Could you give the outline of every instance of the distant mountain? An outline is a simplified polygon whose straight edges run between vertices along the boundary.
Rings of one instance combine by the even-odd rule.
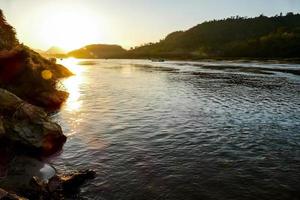
[[[56,46],[54,46],[50,48],[44,53],[52,55],[59,54],[66,54],[67,52],[61,48]]]
[[[280,15],[272,17],[267,17],[262,15],[254,18],[234,17],[222,20],[205,22],[186,31],[178,31],[170,34],[164,39],[157,43],[152,43],[137,47],[129,51],[127,56],[131,58],[147,58],[151,57],[180,58],[186,59],[195,58],[231,58],[238,57],[261,58],[289,58],[300,57],[300,14],[288,13],[286,16]]]
[[[68,53],[68,56],[79,58],[118,58],[123,56],[127,51],[120,46],[116,45],[96,44],[92,44],[94,45],[89,45],[79,49],[72,51]]]

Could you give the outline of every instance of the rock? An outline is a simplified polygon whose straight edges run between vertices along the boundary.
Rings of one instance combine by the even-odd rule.
[[[10,122],[6,122],[9,128],[6,129],[8,133],[5,134],[8,139],[15,142],[23,145],[31,150],[37,150],[46,155],[54,153],[58,151],[62,147],[66,140],[66,136],[63,135],[61,128],[58,124],[46,120],[38,122],[32,121],[20,120],[22,121],[16,120],[11,120]]]
[[[62,174],[55,176],[49,180],[48,187],[49,191],[54,192],[52,191],[57,191],[59,190],[64,192],[65,193],[71,193],[78,190],[78,188],[88,180],[95,178],[96,174],[93,170],[85,170],[83,171],[79,171],[66,174]]]
[[[10,193],[0,188],[0,200],[29,200],[25,198],[24,198],[12,193]]]
[[[47,114],[40,108],[27,103],[23,102],[14,113],[13,116],[14,119],[19,120],[25,120],[29,121],[36,122],[36,123],[41,122],[47,119]]]
[[[77,189],[86,181],[92,179],[94,179],[96,175],[96,172],[91,170],[84,170],[86,171],[81,171],[70,174],[64,175],[63,174],[60,178],[62,181],[62,185],[64,192],[73,191]]]
[[[32,177],[36,177],[37,178],[43,182],[48,183],[48,181],[56,175],[56,171],[53,167],[48,164],[43,162],[36,159],[25,156],[17,156],[8,164],[7,169],[7,173],[5,177],[1,179],[0,180],[0,187],[11,190],[15,191],[19,191],[25,188],[29,188]]]
[[[3,122],[3,118],[0,114],[0,138],[4,137],[5,133],[5,130]]]
[[[13,159],[15,152],[14,153],[13,148],[11,142],[4,139],[1,139],[0,142],[0,181],[1,179],[1,178],[6,177],[7,173],[8,166],[9,162]]]
[[[34,151],[39,150],[44,154],[50,154],[58,151],[62,147],[66,140],[66,136],[62,132],[61,128],[58,124],[51,121],[48,117],[44,110],[40,108],[27,103],[16,96],[5,90],[0,89],[0,111],[5,109],[5,114],[4,118],[1,118],[0,135],[4,136],[8,139],[19,144],[21,144],[29,149]]]
[[[29,199],[50,199],[55,200],[66,199],[63,197],[78,195],[79,187],[88,180],[92,179],[96,176],[95,172],[91,170],[77,171],[69,173],[56,174],[55,168],[50,165],[36,159],[24,156],[18,156],[8,164],[8,169],[7,176],[0,179],[0,188],[3,188],[7,191],[13,191]],[[0,200],[1,200],[1,193],[4,197],[7,194],[4,190],[3,195],[0,190]]]
[[[15,111],[18,107],[23,101],[18,97],[15,95],[11,93],[6,90],[0,88],[0,111],[10,112]]]
[[[43,92],[42,92],[37,96],[36,97],[34,103],[39,106],[47,108],[51,110],[54,110],[60,108],[62,104],[66,101],[69,95],[67,92],[61,91],[53,91],[49,92],[45,91]]]

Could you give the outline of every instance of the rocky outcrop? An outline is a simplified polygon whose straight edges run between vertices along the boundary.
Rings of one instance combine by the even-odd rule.
[[[31,101],[35,104],[50,110],[57,108],[58,108],[61,106],[63,102],[65,102],[69,95],[67,92],[61,91],[55,90],[57,91],[46,91],[42,92],[33,100]]]
[[[3,121],[3,118],[0,114],[0,140],[3,136],[4,138],[5,132]]]
[[[13,199],[20,200],[25,199],[18,196],[19,195],[30,199],[60,200],[67,196],[72,196],[79,193],[79,187],[87,181],[94,178],[96,174],[95,172],[90,170],[76,171],[64,173],[56,173],[56,169],[50,165],[46,164],[39,160],[30,157],[24,156],[16,156],[9,164],[7,168],[7,174],[5,178],[0,179],[0,199]],[[13,191],[17,193],[17,195],[8,191]]]
[[[37,177],[33,177],[31,180],[29,189],[24,193],[24,195],[28,194],[28,198],[29,197],[33,199],[48,199],[57,200],[64,199],[64,197],[75,196],[73,195],[78,194],[78,190],[80,186],[86,182],[88,180],[95,178],[96,174],[94,171],[88,170],[84,170],[86,171],[78,171],[72,172],[65,174],[57,174],[47,181],[43,181]]]
[[[54,167],[39,160],[32,158],[24,156],[16,156],[10,163],[7,168],[7,176],[0,180],[0,188],[3,188],[8,191],[15,191],[16,193],[29,199],[38,199],[57,200],[64,199],[65,196],[73,195],[77,193],[80,186],[88,180],[93,179],[96,175],[94,171],[89,170],[68,172],[69,173],[57,173]],[[10,193],[4,191],[5,195]],[[1,196],[1,190],[0,193]]]
[[[16,111],[19,106],[23,101],[20,98],[4,89],[0,89],[0,111],[5,112],[11,112]]]
[[[0,127],[0,136],[4,137],[13,142],[22,145],[30,150],[38,150],[35,152],[40,152],[44,154],[50,154],[55,152],[59,150],[62,146],[66,140],[66,136],[63,135],[61,128],[58,124],[51,121],[48,117],[46,113],[40,108],[32,105],[22,100],[13,94],[5,90],[0,89],[0,110],[4,116],[1,118]]]
[[[68,93],[63,91],[59,91],[56,86],[59,79],[71,76],[73,73],[63,66],[50,61],[26,46],[20,43],[16,37],[16,33],[15,30],[6,20],[1,9],[0,10],[0,88],[3,88],[15,94],[19,97],[33,104],[49,109],[57,110],[68,97]],[[46,77],[42,75],[45,70],[50,75]]]
[[[57,110],[67,98],[69,93],[57,89],[57,84],[60,79],[73,75],[68,69],[63,66],[44,58],[39,54],[22,44],[17,40],[15,30],[6,21],[0,8],[0,200],[26,200],[13,192],[30,199],[50,200],[63,199],[69,190],[78,188],[85,180],[94,177],[95,173],[91,171],[84,171],[65,174],[56,174],[56,170],[51,166],[41,161],[41,157],[58,151],[63,145],[67,137],[63,135],[61,128],[58,124],[50,120],[44,109],[49,110]]]
[[[17,195],[13,193],[8,192],[0,188],[0,200],[29,200],[26,198],[24,198]]]
[[[6,89],[27,101],[36,105],[49,109],[58,109],[68,97],[68,92],[58,90],[56,86],[59,79],[73,75],[69,70],[61,65],[56,64],[42,57],[37,53],[24,46],[20,45],[13,49],[0,51],[0,87]],[[47,78],[42,76],[45,70],[48,74]]]

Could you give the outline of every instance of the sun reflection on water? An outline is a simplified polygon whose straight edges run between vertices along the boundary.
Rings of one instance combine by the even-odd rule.
[[[65,104],[66,108],[66,110],[71,111],[79,111],[82,105],[82,101],[80,100],[81,94],[82,96],[80,89],[81,84],[85,81],[85,79],[83,75],[84,69],[82,66],[78,65],[78,60],[73,58],[69,58],[61,61],[60,64],[64,65],[66,67],[72,72],[75,74],[75,75],[66,79],[61,82],[69,94],[69,97]]]

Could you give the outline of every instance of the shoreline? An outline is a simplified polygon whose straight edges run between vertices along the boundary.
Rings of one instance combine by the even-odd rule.
[[[231,57],[233,58],[226,57],[222,57],[202,58],[189,58],[185,59],[175,58],[171,58],[157,57],[165,61],[177,61],[204,62],[225,61],[231,61],[252,62],[261,62],[273,64],[278,64],[276,63],[283,64],[300,64],[300,58],[257,58],[237,57]],[[54,54],[53,56],[49,55],[48,54],[47,58],[66,59],[73,58],[81,60],[86,59],[107,60],[151,60],[156,58],[154,57],[144,57],[138,58],[122,57],[102,58],[82,57],[70,57],[66,56],[60,57],[56,57]]]

